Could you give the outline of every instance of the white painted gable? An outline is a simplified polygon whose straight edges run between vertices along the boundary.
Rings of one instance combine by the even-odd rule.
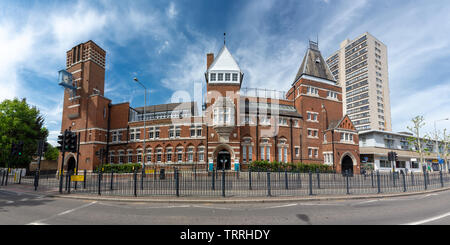
[[[237,63],[225,45],[224,45],[217,57],[216,57],[208,70],[209,71],[240,71],[240,69]]]
[[[207,71],[207,74],[209,83],[233,83],[240,84],[242,76],[241,70],[237,63],[225,45],[224,45],[217,56],[212,63]]]

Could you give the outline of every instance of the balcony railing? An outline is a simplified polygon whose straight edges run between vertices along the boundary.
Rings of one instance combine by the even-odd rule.
[[[268,98],[275,99],[286,100],[286,92],[274,90],[267,89],[251,88],[241,88],[240,92],[241,96],[255,97]]]

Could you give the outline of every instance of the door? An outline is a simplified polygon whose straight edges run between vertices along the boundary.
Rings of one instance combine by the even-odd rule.
[[[222,169],[229,170],[231,169],[231,157],[229,152],[227,151],[221,151],[218,153],[217,162],[217,169],[220,170],[224,170]]]

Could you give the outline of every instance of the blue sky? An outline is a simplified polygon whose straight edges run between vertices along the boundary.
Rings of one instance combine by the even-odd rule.
[[[107,51],[105,96],[112,99],[113,103],[130,102],[132,106],[143,106],[143,90],[131,80],[136,76],[150,89],[149,104],[169,103],[175,91],[186,90],[192,97],[194,83],[204,83],[204,74],[206,66],[206,53],[212,52],[217,54],[223,44],[223,33],[227,32],[227,45],[245,74],[243,86],[275,89],[285,91],[289,89],[304,55],[308,40],[319,38],[319,45],[324,58],[337,50],[344,39],[353,39],[365,32],[369,32],[388,46],[389,75],[393,131],[405,131],[412,117],[422,114],[426,120],[425,131],[431,131],[435,120],[450,117],[450,33],[450,1],[445,0],[399,1],[364,0],[358,1],[308,0],[296,0],[182,1],[79,1],[0,1],[0,100],[17,97],[27,99],[29,103],[37,106],[46,118],[46,125],[51,132],[49,140],[54,144],[61,127],[63,89],[57,85],[57,71],[65,67],[65,52],[82,41],[93,40]],[[450,128],[450,121],[437,122],[438,129]]]

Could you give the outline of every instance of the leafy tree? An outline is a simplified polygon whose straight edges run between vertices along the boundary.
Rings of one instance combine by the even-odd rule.
[[[28,167],[28,165],[31,161],[31,156],[36,152],[39,139],[46,139],[48,135],[48,130],[43,125],[45,120],[36,107],[28,105],[25,99],[20,100],[16,98],[12,100],[5,100],[0,103],[0,166],[5,167],[10,163],[10,167]],[[21,157],[15,157],[10,155],[12,143],[18,143],[19,141],[23,141],[23,149]]]
[[[57,160],[57,159],[59,155],[59,150],[55,147],[54,147],[50,144],[46,143],[48,144],[48,148],[44,155],[45,159],[48,160]]]
[[[414,126],[407,126],[407,129],[414,135],[408,138],[410,145],[414,146],[415,151],[419,154],[420,158],[420,167],[422,167],[425,161],[424,156],[427,151],[428,151],[426,147],[425,148],[426,140],[422,135],[421,137],[421,129],[425,126],[424,117],[422,116],[415,116],[411,121],[413,125]]]

